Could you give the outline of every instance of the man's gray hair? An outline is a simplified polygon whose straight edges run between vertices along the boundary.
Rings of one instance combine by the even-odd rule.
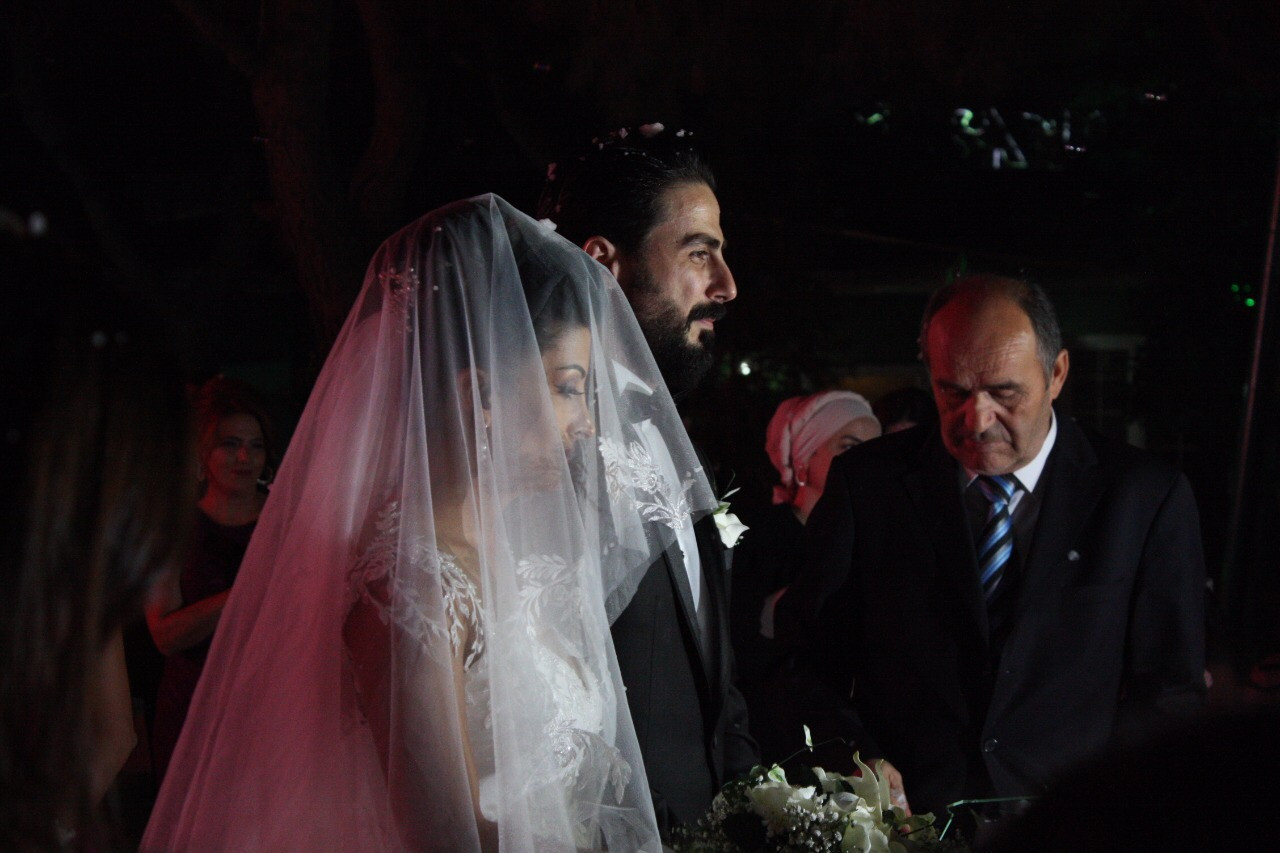
[[[1062,348],[1062,335],[1053,305],[1043,290],[1035,283],[1020,279],[990,274],[971,274],[957,279],[937,289],[931,296],[925,308],[920,327],[919,343],[923,362],[929,368],[928,341],[929,325],[936,314],[949,303],[960,298],[982,301],[994,297],[1005,298],[1017,304],[1028,317],[1037,340],[1037,353],[1042,364],[1046,382],[1050,379],[1055,361]]]

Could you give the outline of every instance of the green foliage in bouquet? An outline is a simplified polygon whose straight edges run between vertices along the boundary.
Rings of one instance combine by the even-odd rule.
[[[968,853],[968,845],[954,839],[939,839],[932,814],[906,816],[903,809],[891,803],[888,783],[854,754],[854,760],[862,776],[845,776],[816,767],[802,769],[796,782],[789,782],[782,767],[754,768],[747,778],[729,783],[716,797],[708,814],[696,826],[678,831],[674,849],[680,853],[754,853],[758,851],[814,851],[830,853]]]

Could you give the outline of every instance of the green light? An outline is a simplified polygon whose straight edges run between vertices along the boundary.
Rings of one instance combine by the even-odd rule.
[[[1230,288],[1233,293],[1238,293],[1240,290],[1240,285],[1236,283],[1232,283]]]
[[[878,112],[873,114],[866,119],[866,123],[869,125],[874,125],[882,121],[884,117],[881,113]]]
[[[1246,298],[1244,304],[1248,307],[1253,307],[1256,305],[1256,301],[1252,298]]]

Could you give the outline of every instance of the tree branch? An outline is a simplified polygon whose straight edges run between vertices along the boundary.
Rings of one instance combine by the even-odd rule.
[[[405,200],[427,126],[425,87],[428,52],[421,43],[429,31],[427,6],[418,0],[358,0],[357,7],[367,36],[375,96],[373,120],[368,143],[351,180],[351,195],[366,225],[381,239],[403,222]]]

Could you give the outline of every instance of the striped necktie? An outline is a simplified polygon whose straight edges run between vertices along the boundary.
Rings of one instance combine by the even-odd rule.
[[[1018,486],[1017,480],[1011,475],[979,475],[974,482],[977,487],[989,504],[988,515],[977,545],[979,576],[988,606],[997,598],[999,586],[1013,549],[1012,525],[1009,504]]]

